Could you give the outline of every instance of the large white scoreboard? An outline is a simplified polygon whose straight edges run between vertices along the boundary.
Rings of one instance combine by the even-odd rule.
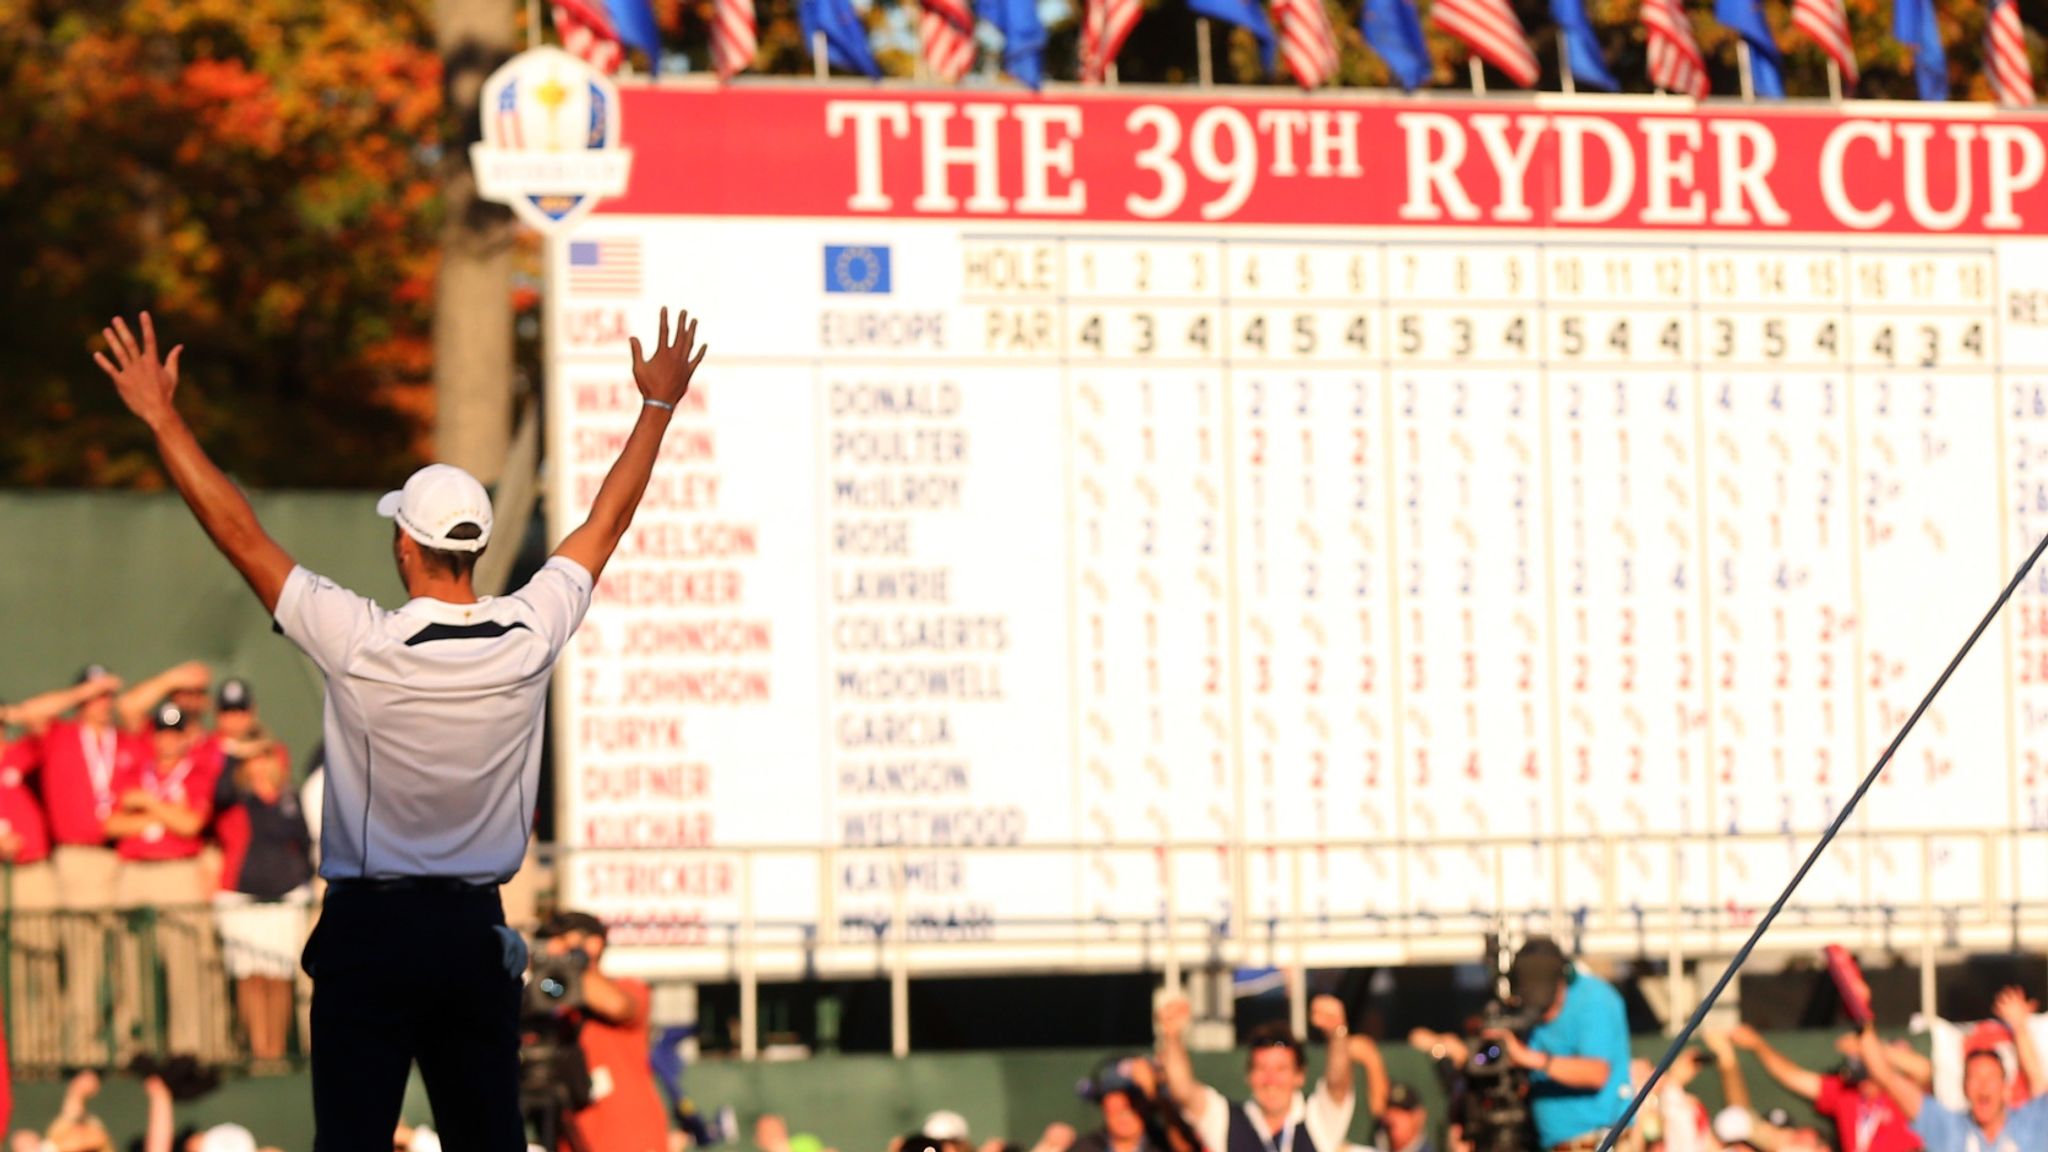
[[[555,530],[576,524],[639,410],[624,337],[650,338],[660,304],[691,309],[711,350],[632,529],[565,661],[557,714],[565,893],[643,947],[720,943],[740,920],[865,941],[900,915],[922,941],[1023,941],[1164,917],[1169,872],[1175,916],[1255,935],[1277,916],[1461,940],[1495,912],[1617,915],[1665,908],[1739,927],[1775,894],[2048,522],[2048,120],[1949,106],[1744,107],[1611,99],[1494,102],[1066,90],[1035,97],[825,87],[628,90],[632,188],[550,249],[550,479]],[[1796,901],[1807,910],[1983,905],[2021,899],[2048,859],[2008,843],[2048,824],[2048,572],[2038,573],[1968,661]]]

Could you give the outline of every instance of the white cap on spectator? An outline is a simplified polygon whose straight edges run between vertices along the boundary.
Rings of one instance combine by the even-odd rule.
[[[408,1146],[408,1152],[442,1152],[442,1142],[437,1133],[429,1127],[421,1126],[413,1130],[413,1134]]]
[[[1714,1118],[1712,1125],[1713,1135],[1725,1144],[1746,1141],[1753,1131],[1754,1117],[1745,1107],[1724,1107]]]
[[[921,1134],[931,1139],[945,1141],[969,1139],[969,1125],[965,1118],[957,1112],[942,1110],[933,1113],[925,1119],[921,1129]]]
[[[240,1124],[225,1123],[208,1128],[200,1137],[197,1152],[257,1152],[257,1143],[251,1132]]]
[[[442,551],[473,552],[484,550],[492,527],[492,510],[489,496],[482,484],[466,471],[448,464],[430,464],[416,471],[400,490],[386,493],[377,504],[378,515],[394,520],[421,545]],[[482,531],[476,539],[451,539],[446,533],[463,523],[475,523]]]

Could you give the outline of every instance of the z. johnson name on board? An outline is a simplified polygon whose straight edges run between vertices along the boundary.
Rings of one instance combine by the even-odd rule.
[[[1658,113],[1595,110],[1591,101],[1556,100],[1521,105],[1430,102],[1150,101],[1106,94],[1065,102],[944,96],[848,97],[796,90],[700,93],[635,90],[628,93],[629,124],[643,124],[667,157],[697,154],[702,146],[732,158],[733,179],[664,180],[662,163],[641,167],[614,212],[767,215],[1078,219],[1189,222],[1683,229],[1730,227],[1817,232],[2026,233],[2048,228],[2048,120],[1991,113],[1930,118],[1924,107],[1840,112],[1792,109]],[[723,101],[716,117],[669,106],[692,100]],[[724,105],[750,104],[745,116]]]

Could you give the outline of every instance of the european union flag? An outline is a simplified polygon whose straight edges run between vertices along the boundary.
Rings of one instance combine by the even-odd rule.
[[[1405,90],[1412,91],[1430,81],[1434,67],[1413,0],[1365,0],[1361,13],[1361,31],[1374,50],[1386,64],[1391,75]]]
[[[1737,32],[1751,48],[1751,78],[1753,91],[1756,95],[1771,99],[1784,99],[1781,69],[1781,56],[1773,34],[1764,16],[1759,0],[1716,0],[1716,19],[1725,26]]]
[[[872,77],[879,77],[881,72],[870,47],[866,25],[849,0],[799,0],[798,5],[801,29],[807,50],[812,49],[819,31],[825,34],[829,64],[846,71],[856,71]]]
[[[645,52],[658,73],[660,57],[660,42],[658,28],[648,0],[603,0],[613,28],[622,42]]]
[[[1275,61],[1275,39],[1273,30],[1263,5],[1256,0],[1189,0],[1189,8],[1198,15],[1244,27],[1251,31],[1260,44],[1263,67],[1267,73],[1273,72]]]
[[[1938,23],[1931,0],[1894,0],[1894,39],[1915,48],[1915,75],[1920,99],[1924,101],[1946,101],[1949,94],[1948,71]]]
[[[1581,85],[1606,92],[1616,92],[1620,87],[1606,67],[1598,41],[1586,17],[1582,0],[1551,0],[1552,15],[1566,44],[1569,70],[1573,78]]]
[[[1043,55],[1047,45],[1047,37],[1036,0],[995,0],[981,9],[984,16],[1003,36],[1004,69],[1014,78],[1033,90],[1041,89],[1043,82]]]
[[[827,245],[824,249],[824,280],[826,293],[867,294],[888,294],[891,290],[890,247],[885,246]]]

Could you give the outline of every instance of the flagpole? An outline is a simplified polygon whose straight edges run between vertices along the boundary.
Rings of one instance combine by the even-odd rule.
[[[911,5],[914,21],[920,28],[920,40],[918,51],[914,54],[913,67],[913,82],[920,84],[928,83],[931,78],[923,46],[921,25],[924,6],[920,3]]]
[[[542,42],[542,13],[540,0],[527,0],[526,6],[528,50],[540,47]]]
[[[1827,70],[1830,98],[1831,102],[1839,104],[1842,100],[1842,90],[1841,75],[1839,66],[1831,57],[1827,64]]]
[[[812,44],[814,59],[814,78],[821,81],[829,79],[829,64],[827,55],[828,47],[826,33],[821,29],[813,31]]]
[[[1747,40],[1738,40],[1738,60],[1741,97],[1746,104],[1754,101],[1751,47]]]
[[[1198,68],[1198,82],[1200,87],[1206,89],[1213,85],[1211,22],[1208,17],[1200,17],[1197,22]]]
[[[1486,85],[1484,75],[1484,64],[1476,54],[1468,57],[1470,79],[1472,90],[1476,95],[1486,95]]]
[[[1557,41],[1561,80],[1561,91],[1568,95],[1575,94],[1575,80],[1570,61],[1568,39],[1561,29]]]

